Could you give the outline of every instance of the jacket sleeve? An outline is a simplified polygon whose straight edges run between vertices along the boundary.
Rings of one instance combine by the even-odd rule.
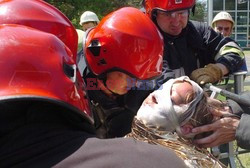
[[[222,39],[221,44],[219,44],[216,51],[219,51],[216,53],[215,60],[218,63],[220,63],[226,66],[230,72],[231,73],[238,71],[243,65],[245,57],[243,52],[241,48],[231,39],[227,37],[226,37]]]
[[[155,80],[155,85],[154,90],[160,88],[161,85],[170,79],[176,78],[175,77],[175,73],[171,70],[167,61],[165,60],[163,60],[163,64],[162,73],[160,77]]]
[[[236,131],[236,138],[238,146],[242,147],[240,148],[250,149],[250,123],[249,125],[250,119],[250,107],[245,106],[241,105],[240,106],[243,111],[243,114],[241,116],[240,122],[238,127]],[[250,98],[250,92],[244,92],[241,96],[245,98]]]
[[[250,119],[250,115],[244,113],[241,117],[239,125],[236,131],[236,138],[238,146],[240,146],[242,148],[246,149],[250,149],[250,123],[249,125]]]
[[[238,71],[243,66],[244,62],[244,55],[243,51],[237,43],[232,39],[228,37],[224,37],[220,34],[214,31],[212,27],[206,25],[199,22],[194,22],[194,24],[197,29],[197,30],[201,35],[203,39],[204,45],[203,47],[207,48],[209,52],[209,54],[213,57],[215,62],[220,63],[224,65],[228,68],[229,72],[232,73]]]

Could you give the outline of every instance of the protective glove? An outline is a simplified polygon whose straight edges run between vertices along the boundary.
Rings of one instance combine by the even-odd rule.
[[[204,67],[205,68],[200,68],[195,70],[191,73],[190,78],[191,79],[200,85],[203,85],[207,83],[213,83],[217,82],[222,79],[223,75],[223,73],[221,69],[217,66],[214,64],[209,64]]]

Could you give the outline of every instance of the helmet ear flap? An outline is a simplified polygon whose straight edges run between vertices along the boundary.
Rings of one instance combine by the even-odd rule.
[[[99,40],[95,39],[93,40],[92,40],[87,48],[94,56],[99,56],[100,55],[101,45]]]
[[[154,20],[157,16],[157,10],[152,10],[151,15],[151,19]]]

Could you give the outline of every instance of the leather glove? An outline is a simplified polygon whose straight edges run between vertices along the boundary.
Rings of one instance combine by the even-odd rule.
[[[191,79],[200,85],[203,85],[207,83],[213,83],[217,82],[222,79],[223,75],[223,73],[221,69],[217,66],[214,64],[209,64],[204,67],[205,68],[200,68],[195,70],[191,73],[190,78]]]

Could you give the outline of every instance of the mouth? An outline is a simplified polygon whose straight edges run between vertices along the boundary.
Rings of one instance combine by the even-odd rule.
[[[181,33],[182,29],[181,27],[171,27],[171,31],[173,35],[177,35]]]
[[[182,30],[182,27],[180,26],[175,26],[170,28],[174,31],[178,31]]]

